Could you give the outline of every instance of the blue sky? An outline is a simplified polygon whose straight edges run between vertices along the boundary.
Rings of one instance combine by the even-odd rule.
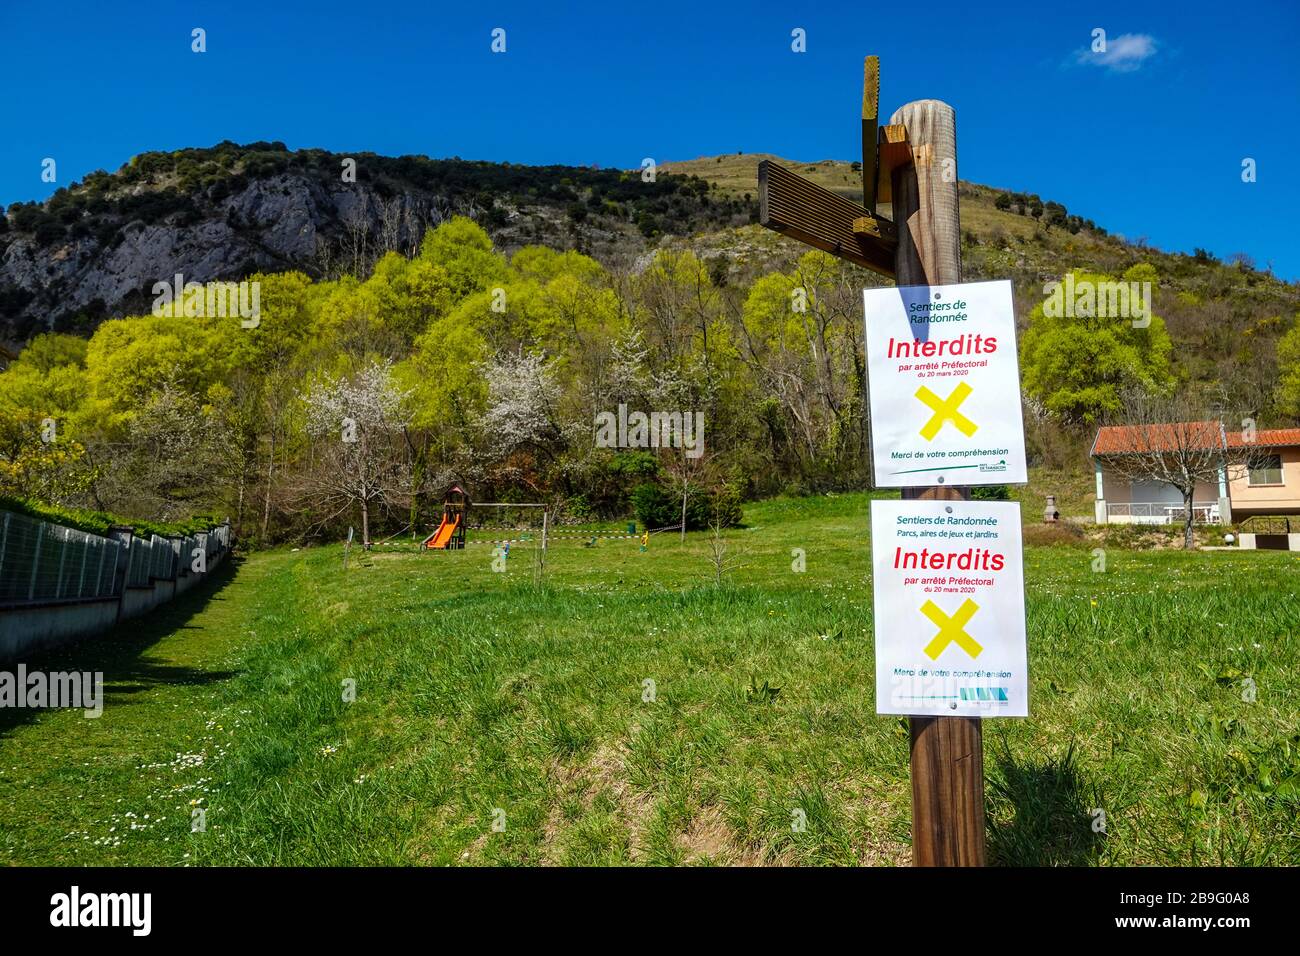
[[[37,199],[97,168],[115,169],[139,151],[278,139],[290,146],[522,162],[636,167],[646,155],[662,161],[740,150],[773,152],[797,160],[857,157],[862,56],[881,55],[883,113],[915,98],[943,98],[958,111],[959,175],[975,182],[1040,193],[1113,231],[1171,250],[1244,251],[1285,278],[1300,279],[1300,186],[1299,71],[1300,12],[1294,0],[1230,5],[1192,1],[1175,3],[1001,4],[953,3],[945,14],[925,8],[878,3],[593,4],[399,3],[24,3],[0,0],[0,32],[7,87],[0,105],[0,203]],[[1095,27],[1107,31],[1108,55],[1087,55]],[[190,52],[193,27],[207,30],[207,53]],[[56,185],[39,179],[45,156],[59,164]],[[1247,156],[1257,162],[1257,183],[1242,183],[1241,164]],[[506,54],[491,53],[491,30],[506,29]],[[790,51],[794,28],[806,30],[807,53]],[[925,12],[909,38],[907,14]]]

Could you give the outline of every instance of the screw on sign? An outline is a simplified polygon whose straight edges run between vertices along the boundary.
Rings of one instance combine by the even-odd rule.
[[[875,56],[865,58],[862,118],[862,206],[818,186],[769,160],[759,164],[760,221],[765,227],[896,280],[895,296],[906,303],[908,292],[941,293],[961,281],[960,239],[954,110],[938,100],[907,103],[884,126],[878,125],[879,62]],[[975,374],[986,354],[925,355],[931,344],[917,341],[924,361],[963,380],[893,391],[927,414],[913,433],[914,448],[896,461],[889,486],[902,487],[903,500],[969,502],[968,484],[1025,482],[1023,441],[1017,380],[1013,411],[988,428],[975,412],[980,402],[998,399],[980,394]],[[985,857],[982,731],[979,717],[910,716],[914,865],[984,865]],[[970,598],[947,604],[942,593],[912,611],[930,630],[937,663],[955,651],[968,661],[985,653],[963,627],[992,614]],[[954,705],[1000,706],[1013,703],[995,687],[959,687]],[[999,593],[1010,599],[1019,574],[1008,585],[1001,572],[971,573],[978,580],[998,581]],[[1014,326],[1000,347],[999,360],[1015,362]],[[883,485],[878,449],[873,447],[875,485]],[[877,394],[871,390],[873,436],[877,426]],[[1023,584],[1022,580],[1019,649],[1023,653]],[[953,441],[979,441],[980,447],[963,449]],[[1008,547],[1019,548],[1019,525]],[[1015,639],[1001,649],[1014,655]],[[934,711],[918,709],[904,712],[921,716]],[[984,354],[988,341],[971,348]],[[888,219],[877,208],[891,206]]]

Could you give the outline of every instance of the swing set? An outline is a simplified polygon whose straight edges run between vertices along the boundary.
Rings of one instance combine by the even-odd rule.
[[[550,506],[544,503],[530,502],[472,502],[467,493],[459,484],[452,484],[444,494],[441,520],[436,530],[421,542],[421,550],[459,550],[466,547],[466,533],[471,511],[475,509],[497,509],[506,513],[506,523],[491,529],[484,525],[476,525],[475,530],[500,530],[508,532],[540,532],[538,542],[542,561],[552,537],[558,536],[559,543],[575,544],[581,542],[583,547],[594,547],[600,539],[639,540],[642,552],[647,549],[650,537],[664,532],[678,530],[680,525],[657,529],[646,529],[644,533],[636,534],[634,524],[629,524],[628,533],[563,529],[551,530],[550,525]],[[540,529],[520,526],[509,522],[509,509],[541,509]],[[531,533],[518,537],[478,539],[469,543],[479,545],[503,545],[508,548],[510,544],[532,540]]]
[[[474,503],[460,485],[454,483],[444,495],[442,519],[438,527],[421,545],[422,550],[459,550],[466,546],[466,528],[470,511],[474,509],[542,509],[541,547],[544,552],[547,545],[550,507],[543,503],[531,503],[513,502],[509,503],[489,502]]]

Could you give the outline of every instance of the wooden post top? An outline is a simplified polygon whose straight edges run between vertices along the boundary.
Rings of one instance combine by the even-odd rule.
[[[899,236],[896,212],[891,219],[880,215],[879,206],[894,203],[894,173],[920,158],[923,165],[930,165],[934,153],[915,149],[901,110],[886,125],[879,125],[879,57],[865,57],[862,110],[862,206],[826,189],[767,159],[759,163],[760,224],[882,275],[897,279],[896,266]],[[943,105],[926,99],[903,108],[928,113],[923,104]]]

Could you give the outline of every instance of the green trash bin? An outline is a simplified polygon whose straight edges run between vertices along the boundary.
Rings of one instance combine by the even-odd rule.
[[[636,531],[636,522],[627,522],[627,534],[631,535],[635,535]]]

